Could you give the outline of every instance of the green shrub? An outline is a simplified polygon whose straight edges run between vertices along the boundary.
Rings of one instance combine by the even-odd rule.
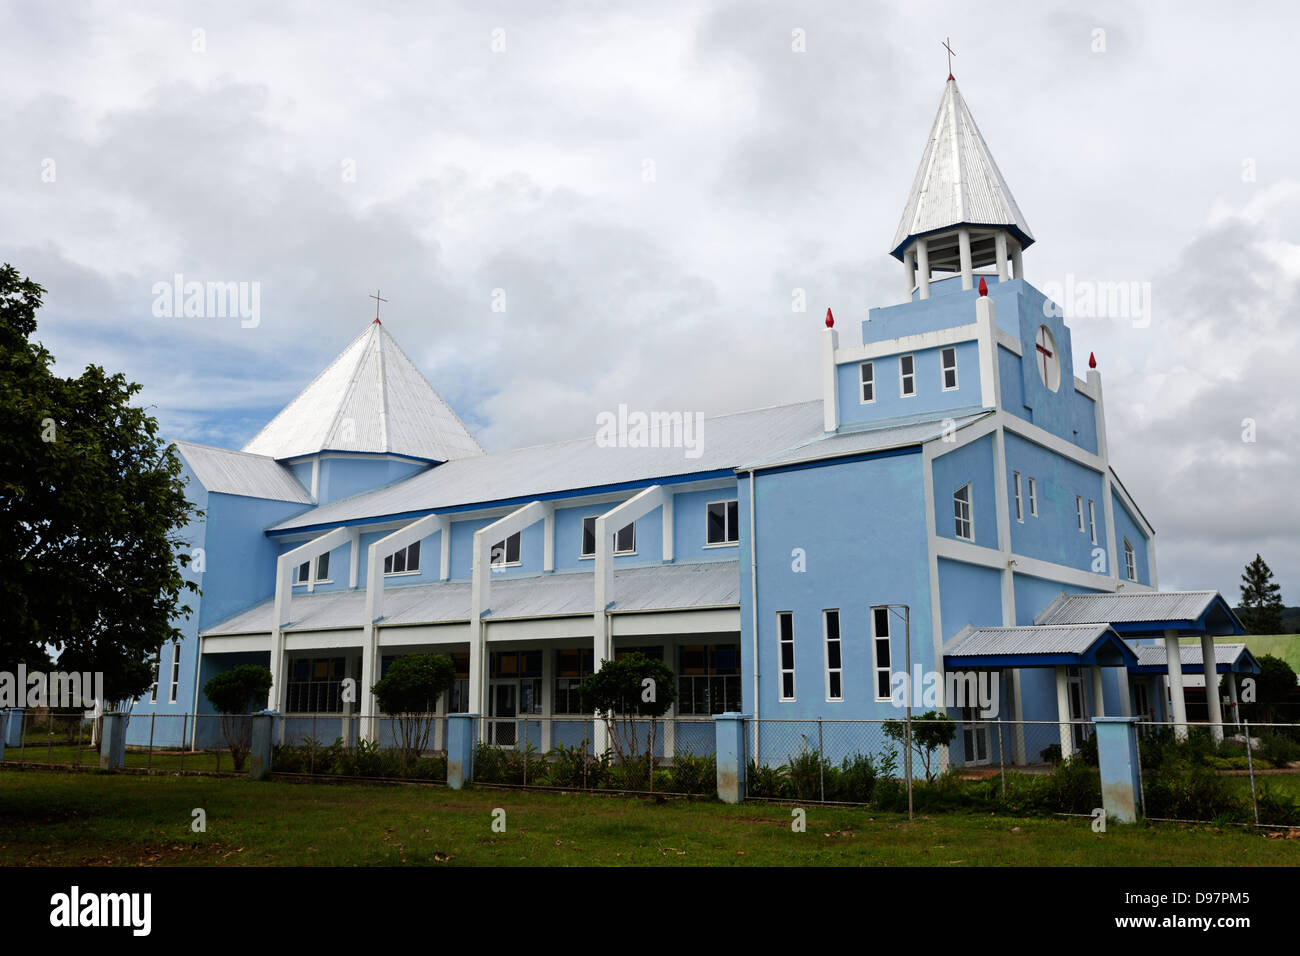
[[[747,768],[746,785],[747,792],[750,796],[780,799],[790,796],[790,786],[785,766],[757,765],[754,761],[750,761]]]
[[[1266,734],[1259,737],[1259,745],[1256,751],[1259,758],[1277,768],[1285,768],[1290,762],[1300,760],[1300,744],[1288,737],[1277,734]]]
[[[717,773],[715,755],[686,755],[674,756],[672,767],[665,783],[660,783],[656,774],[656,789],[662,788],[676,793],[693,794],[705,794],[717,792]]]

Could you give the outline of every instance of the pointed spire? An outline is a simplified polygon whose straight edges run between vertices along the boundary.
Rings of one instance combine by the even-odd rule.
[[[831,309],[830,310],[829,306],[826,313],[825,324],[827,328],[833,328],[834,324],[834,321]]]
[[[281,460],[311,455],[324,451],[347,451],[396,454],[441,462],[483,454],[480,445],[376,317],[349,346],[242,449]]]
[[[891,254],[902,261],[907,246],[918,237],[964,225],[1003,227],[1015,237],[1023,248],[1035,242],[1032,233],[987,147],[953,77],[949,75],[932,129],[906,205],[893,241]]]

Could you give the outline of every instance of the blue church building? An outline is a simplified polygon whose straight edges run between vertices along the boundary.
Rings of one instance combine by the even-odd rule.
[[[953,696],[967,674],[997,677],[1001,718],[1058,722],[1063,753],[1081,743],[1068,721],[1106,714],[1187,722],[1184,684],[1213,658],[1217,674],[1254,668],[1243,646],[1212,642],[1243,629],[1217,591],[1159,591],[1153,526],[1110,466],[1101,376],[1091,360],[1085,378],[1075,377],[1075,344],[1060,311],[1024,277],[1023,257],[1035,239],[950,76],[890,251],[903,267],[900,303],[869,311],[859,345],[841,345],[830,311],[820,335],[821,395],[814,400],[703,419],[689,443],[690,417],[664,414],[620,416],[617,441],[594,436],[488,454],[377,319],[239,452],[177,440],[193,502],[203,513],[186,532],[201,594],[178,642],[160,650],[158,684],[134,705],[129,739],[202,746],[209,731],[180,715],[213,712],[200,689],[214,674],[241,663],[265,663],[274,674],[269,707],[360,735],[374,737],[380,716],[369,688],[398,654],[437,652],[452,657],[459,679],[439,711],[478,713],[485,742],[513,746],[519,718],[535,718],[542,747],[589,737],[592,720],[578,710],[576,684],[605,660],[632,648],[664,659],[678,681],[673,716],[686,719],[737,710],[759,719],[897,719],[906,675],[932,695],[918,703],[964,722],[948,759],[969,765],[995,760],[989,713]],[[1038,759],[1020,727],[1004,743],[1009,763]],[[1207,711],[1219,735],[1232,714],[1211,691]]]

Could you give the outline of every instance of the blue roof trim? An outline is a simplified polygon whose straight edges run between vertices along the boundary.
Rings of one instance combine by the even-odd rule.
[[[655,485],[669,485],[721,478],[735,479],[734,469],[720,469],[712,471],[605,485],[459,505],[445,508],[429,508],[349,520],[344,520],[279,530],[267,529],[264,534],[273,537],[309,533],[343,527],[361,526],[423,517],[433,514],[459,514],[501,507],[526,504],[535,501],[551,501],[646,488]]]

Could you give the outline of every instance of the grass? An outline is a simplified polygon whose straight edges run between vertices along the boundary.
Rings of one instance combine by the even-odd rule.
[[[142,769],[234,773],[234,764],[229,752],[170,750],[155,748],[151,756],[147,751],[127,748],[125,755],[125,767]],[[93,769],[99,766],[99,749],[83,744],[79,750],[76,744],[60,743],[50,744],[45,737],[38,740],[29,737],[22,749],[14,746],[6,747],[5,760],[16,762],[76,766]]]
[[[1247,829],[1163,825],[1111,826],[1107,834],[1092,833],[1089,819],[1019,818],[955,812],[908,822],[905,816],[854,808],[807,807],[807,833],[791,832],[791,807],[757,802],[731,807],[711,801],[649,801],[630,798],[485,789],[454,792],[442,788],[345,784],[252,783],[246,779],[92,774],[0,769],[0,865],[640,865],[838,865],[849,866],[1100,865],[1105,866],[1272,865],[1300,863],[1300,841],[1269,837]],[[206,811],[207,832],[191,832],[195,807]],[[505,810],[506,832],[492,831],[493,810]]]

